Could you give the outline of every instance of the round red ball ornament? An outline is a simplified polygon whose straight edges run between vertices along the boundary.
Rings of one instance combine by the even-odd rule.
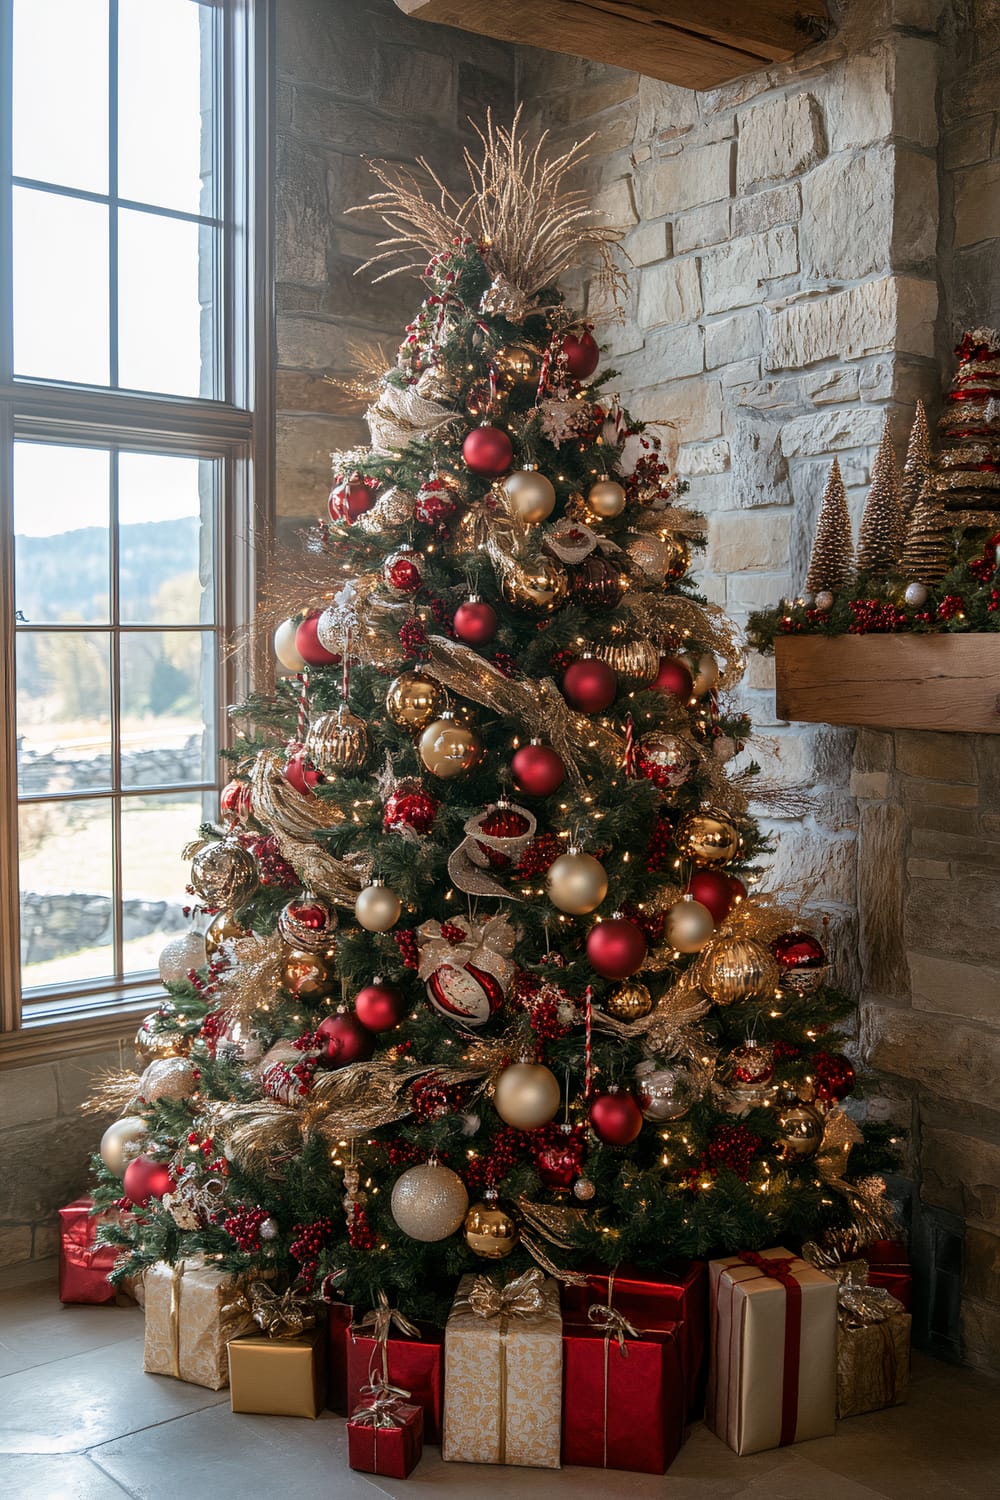
[[[568,666],[563,676],[562,689],[564,696],[573,708],[588,714],[602,712],[614,702],[618,687],[617,676],[611,667],[598,658],[586,655]]]
[[[325,1017],[317,1029],[321,1050],[318,1061],[320,1066],[332,1069],[370,1059],[375,1049],[374,1034],[353,1014],[346,1012]]]
[[[496,612],[490,604],[476,596],[472,596],[456,609],[453,623],[456,637],[467,644],[477,646],[486,644],[494,638],[497,630],[498,620]]]
[[[591,929],[586,944],[588,960],[597,973],[606,979],[617,980],[628,978],[642,967],[647,951],[647,940],[641,928],[635,923],[625,918],[616,916],[598,923]]]
[[[384,579],[388,586],[398,593],[405,594],[415,593],[421,588],[423,580],[422,569],[426,563],[422,554],[410,548],[404,548],[392,554],[386,559],[383,570]]]
[[[580,338],[569,332],[563,337],[562,354],[569,374],[575,379],[582,381],[588,379],[597,369],[600,359],[599,346],[589,331],[585,331]]]
[[[355,1010],[358,1020],[371,1032],[378,1033],[392,1029],[402,1020],[406,1010],[406,1001],[401,989],[377,976],[371,982],[360,990],[355,999]]]
[[[345,479],[335,484],[328,497],[328,509],[332,522],[352,522],[374,506],[376,498],[376,488],[374,484],[367,484],[355,475],[352,479]]]
[[[685,891],[709,910],[716,923],[722,922],[732,908],[738,893],[734,889],[734,878],[729,876],[725,872],[711,869],[702,869],[694,873]]]
[[[643,1116],[639,1105],[629,1092],[609,1091],[594,1098],[589,1113],[591,1125],[601,1140],[610,1145],[625,1146],[634,1141],[642,1130]]]
[[[138,1156],[131,1161],[125,1169],[123,1180],[124,1194],[136,1206],[145,1206],[152,1197],[159,1198],[172,1191],[175,1185],[167,1166],[146,1156]]]
[[[693,687],[693,678],[688,666],[679,658],[667,656],[661,659],[658,673],[651,686],[685,701],[690,698]]]
[[[313,611],[298,625],[295,636],[295,647],[305,663],[310,666],[319,667],[335,664],[340,661],[339,657],[325,649],[318,639],[317,627],[321,612]]]
[[[410,784],[403,782],[391,793],[386,801],[383,818],[383,826],[387,831],[406,826],[421,835],[431,831],[440,803],[416,783]]]
[[[816,1095],[822,1102],[829,1103],[842,1101],[852,1091],[855,1080],[855,1071],[849,1059],[842,1054],[832,1054],[824,1052],[817,1052],[812,1059],[812,1071],[816,1080]]]
[[[741,879],[731,874],[728,878],[732,892],[732,905],[747,898],[747,888]]]
[[[527,795],[542,797],[552,795],[562,784],[565,777],[565,766],[561,758],[553,748],[533,739],[529,744],[520,748],[514,755],[511,762],[516,788]]]
[[[508,472],[513,460],[513,447],[507,432],[485,424],[470,431],[463,442],[462,454],[465,464],[473,473],[486,478],[497,478]]]
[[[301,795],[307,797],[311,796],[314,787],[325,779],[302,750],[291,756],[283,768],[283,775]]]
[[[771,950],[783,970],[812,969],[822,967],[826,962],[826,954],[818,940],[809,933],[798,931],[781,935],[772,941]]]

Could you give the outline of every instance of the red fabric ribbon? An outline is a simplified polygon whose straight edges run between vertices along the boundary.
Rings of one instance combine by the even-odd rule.
[[[802,1313],[801,1286],[791,1270],[795,1258],[765,1257],[756,1252],[740,1252],[739,1259],[759,1270],[762,1274],[780,1282],[786,1293],[782,1386],[782,1414],[779,1446],[785,1446],[794,1443],[798,1416],[798,1395]]]

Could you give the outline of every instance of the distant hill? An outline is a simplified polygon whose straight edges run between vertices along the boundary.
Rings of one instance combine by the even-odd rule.
[[[28,623],[68,621],[105,613],[108,587],[107,533],[99,527],[86,527],[47,537],[18,536],[15,540],[15,604]],[[120,527],[120,591],[122,620],[142,621],[151,618],[153,602],[165,583],[197,572],[198,540],[201,523],[195,516],[176,520],[131,524]]]

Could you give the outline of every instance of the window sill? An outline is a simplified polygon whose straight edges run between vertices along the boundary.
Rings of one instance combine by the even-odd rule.
[[[28,1011],[20,1028],[0,1035],[0,1071],[104,1049],[122,1042],[131,1043],[140,1021],[162,998],[162,994],[151,989],[148,993],[131,997],[126,1001],[110,995],[106,1003],[67,1003],[63,1009],[49,1004],[34,1019]]]

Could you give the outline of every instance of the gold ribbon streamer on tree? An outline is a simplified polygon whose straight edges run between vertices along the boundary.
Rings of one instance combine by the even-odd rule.
[[[632,616],[634,632],[658,642],[671,635],[683,635],[687,630],[692,644],[713,653],[723,661],[717,686],[720,691],[736,684],[743,675],[746,663],[743,634],[718,605],[707,603],[697,603],[680,595],[651,591],[626,593],[623,603]]]
[[[359,891],[371,876],[373,861],[370,854],[356,853],[340,860],[323,849],[315,842],[315,834],[342,823],[344,816],[339,808],[319,797],[304,798],[283,775],[279,758],[273,751],[260,751],[250,776],[253,813],[271,829],[281,854],[296,871],[305,888],[321,894],[338,905],[353,909]]]

